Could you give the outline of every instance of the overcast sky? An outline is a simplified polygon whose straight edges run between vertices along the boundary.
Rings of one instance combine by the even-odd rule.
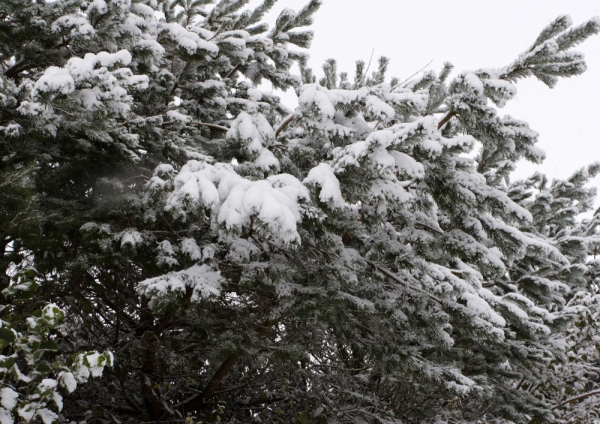
[[[315,19],[315,37],[311,48],[309,65],[318,77],[322,75],[321,66],[324,60],[331,57],[338,61],[338,68],[354,75],[354,61],[360,59],[367,62],[374,48],[373,70],[377,57],[384,55],[391,59],[389,75],[405,79],[434,59],[427,69],[439,70],[445,60],[455,64],[454,76],[459,71],[488,67],[492,68],[507,65],[520,53],[529,47],[544,27],[560,14],[569,14],[575,26],[600,14],[600,0],[506,0],[500,1],[452,0],[406,1],[394,0],[325,0]],[[552,177],[565,178],[578,168],[600,159],[600,36],[596,35],[575,49],[585,54],[589,69],[584,75],[559,82],[552,91],[535,79],[519,81],[517,97],[498,112],[526,121],[541,134],[538,146],[546,150],[547,158],[543,165],[520,164],[514,177],[523,177],[538,169]],[[300,9],[308,0],[279,0],[271,16],[271,20],[284,8]],[[594,183],[600,187],[599,177]],[[285,101],[291,102],[287,94]]]

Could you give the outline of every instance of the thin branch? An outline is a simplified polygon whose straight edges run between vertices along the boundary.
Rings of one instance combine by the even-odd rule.
[[[445,235],[445,233],[441,230],[428,225],[421,222],[415,222],[415,225],[421,226],[434,232],[441,235]]]
[[[20,69],[21,67],[25,68],[29,65],[27,65],[25,59],[22,59],[9,68],[4,72],[4,75],[9,78],[16,76],[20,71],[21,73]]]
[[[229,131],[229,128],[227,127],[222,126],[214,124],[206,123],[195,121],[191,121],[186,123],[188,124],[201,126],[205,126],[211,128],[218,129],[224,131]],[[164,125],[172,125],[176,123],[172,122],[168,122],[163,124]]]
[[[54,50],[63,47],[68,47],[72,40],[71,38],[64,39],[63,37],[63,42],[56,45],[50,48],[50,50]]]
[[[554,410],[559,408],[571,402],[577,401],[597,394],[600,394],[600,389],[598,389],[593,391],[580,395],[570,398],[559,404],[552,407],[551,410]]]
[[[61,108],[54,105],[52,105],[53,108],[65,114],[70,117],[75,117],[75,115]]]
[[[240,64],[236,65],[224,78],[225,79],[231,78],[236,72],[240,70],[241,66]]]
[[[214,124],[198,122],[199,121],[193,121],[189,123],[191,124],[201,126],[205,126],[211,128],[218,129],[226,132],[229,131],[229,128],[227,127]]]
[[[144,178],[145,179],[149,179],[152,177],[142,174],[134,176],[122,180],[120,181],[125,182],[130,181],[134,179]]]
[[[373,48],[368,64],[366,69],[364,73],[361,77],[360,83],[363,84],[370,68],[375,49]]]
[[[295,119],[296,116],[293,112],[292,114],[288,115],[277,128],[275,132],[275,137],[278,137],[281,132]]]
[[[434,59],[432,58],[427,64],[417,71],[401,82],[400,82],[393,87],[392,87],[391,91],[399,87],[403,84],[407,82],[412,78],[425,69],[432,63]]]
[[[433,300],[440,304],[444,304],[441,299],[426,291],[417,287],[411,286],[405,281],[403,281],[386,268],[382,267],[376,263],[371,261],[367,260],[368,263],[376,269],[397,282],[403,284],[408,288],[421,293],[429,297]]]
[[[213,36],[209,39],[206,41],[211,41],[217,37],[221,32],[225,23],[229,22],[228,20],[224,20],[221,24],[220,26]]]
[[[169,96],[172,96],[174,92],[179,86],[180,81],[188,67],[190,66],[191,62],[186,62],[186,63],[181,71],[178,76],[176,81],[171,90],[169,94]]]

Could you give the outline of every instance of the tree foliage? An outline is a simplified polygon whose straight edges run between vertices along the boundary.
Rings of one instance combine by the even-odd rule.
[[[598,344],[597,326],[598,216],[580,218],[592,209],[596,191],[586,185],[600,170],[597,163],[554,182],[539,174],[518,182],[509,177],[519,159],[540,163],[545,155],[536,145],[538,134],[523,121],[497,113],[516,93],[516,81],[533,76],[552,88],[558,80],[585,72],[583,55],[571,49],[600,30],[598,18],[573,28],[567,15],[553,21],[530,47],[508,66],[452,74],[451,64],[404,82],[386,76],[389,60],[382,57],[370,76],[363,62],[357,62],[354,82],[329,59],[318,79],[307,66],[307,53],[313,34],[309,27],[321,1],[311,0],[301,11],[283,10],[271,30],[263,20],[276,1],[268,0],[248,11],[244,0],[97,0],[5,1],[0,4],[0,218],[3,357],[2,401],[2,424],[14,418],[95,422],[335,422],[565,422],[597,418]],[[261,83],[298,92],[298,107],[291,111],[273,94],[260,89]],[[59,385],[70,372],[81,386]],[[49,311],[61,316],[60,323],[47,321]],[[11,412],[28,404],[32,413]],[[301,76],[290,71],[297,62]]]

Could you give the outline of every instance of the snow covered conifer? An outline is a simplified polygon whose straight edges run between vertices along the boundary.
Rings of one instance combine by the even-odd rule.
[[[564,15],[547,27],[531,47],[507,67],[461,72],[451,79],[452,65],[404,83],[385,78],[389,60],[383,57],[371,76],[359,61],[353,82],[329,59],[319,80],[307,67],[305,50],[313,37],[308,27],[321,1],[311,0],[301,11],[283,10],[270,30],[262,19],[276,2],[266,0],[254,10],[244,10],[247,0],[143,1],[104,0],[42,3],[13,0],[0,5],[4,20],[0,23],[3,69],[0,181],[20,181],[2,196],[21,199],[0,204],[0,213],[23,225],[0,224],[6,254],[2,270],[14,276],[35,265],[30,303],[14,303],[9,313],[27,318],[51,301],[65,310],[68,330],[48,334],[64,355],[92,351],[114,352],[114,366],[67,396],[61,412],[66,419],[128,422],[185,420],[248,422],[417,422],[460,420],[551,421],[565,417],[562,402],[586,389],[583,352],[577,351],[576,366],[559,368],[582,333],[569,325],[587,315],[595,265],[587,260],[596,245],[596,220],[578,222],[577,215],[589,209],[594,192],[584,185],[599,170],[596,164],[550,186],[544,176],[511,183],[509,176],[519,158],[540,162],[544,153],[535,146],[538,135],[523,122],[496,111],[514,96],[518,79],[534,76],[549,86],[586,70],[582,55],[570,49],[600,29],[598,18],[574,28]],[[274,94],[260,90],[261,81],[298,92],[298,108],[290,111]],[[556,391],[551,367],[578,383],[578,393]],[[0,316],[22,334],[26,324],[9,320],[5,309]],[[5,296],[13,296],[18,284],[6,282]],[[300,63],[301,77],[291,73],[293,63]],[[27,223],[19,218],[24,211],[33,218]],[[26,45],[17,40],[26,31]]]

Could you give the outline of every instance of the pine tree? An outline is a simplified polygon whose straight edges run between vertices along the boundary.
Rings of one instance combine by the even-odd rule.
[[[301,11],[283,10],[271,30],[263,20],[276,1],[266,0],[254,10],[245,10],[246,0],[138,1],[113,0],[37,2],[8,0],[1,4],[0,210],[3,257],[2,361],[12,357],[18,370],[34,379],[42,397],[35,409],[45,423],[60,419],[90,422],[204,421],[251,422],[422,422],[449,421],[548,422],[592,417],[597,363],[595,347],[597,218],[580,221],[579,215],[591,209],[595,192],[586,185],[600,168],[595,164],[551,185],[542,175],[511,183],[510,174],[519,159],[541,162],[545,154],[535,146],[539,135],[524,122],[496,112],[516,94],[516,81],[533,76],[549,86],[585,70],[584,58],[572,48],[600,30],[598,18],[573,28],[567,15],[552,22],[528,50],[506,67],[459,73],[451,80],[452,65],[405,82],[387,79],[388,58],[382,58],[371,76],[358,61],[353,82],[329,59],[319,80],[307,66],[307,53],[313,35],[309,27],[321,1],[311,0]],[[31,402],[29,387],[5,373],[0,394],[4,409],[26,421],[34,417],[15,402]],[[299,106],[291,111],[274,95],[256,88],[264,81],[299,93]],[[61,376],[85,366],[95,378],[76,388],[60,384]],[[49,309],[65,316],[65,322],[36,325]],[[571,391],[557,383],[562,379],[574,383]],[[291,73],[293,63],[300,64],[301,77]],[[40,342],[47,337],[47,350],[26,341]],[[93,366],[107,365],[101,375]]]

